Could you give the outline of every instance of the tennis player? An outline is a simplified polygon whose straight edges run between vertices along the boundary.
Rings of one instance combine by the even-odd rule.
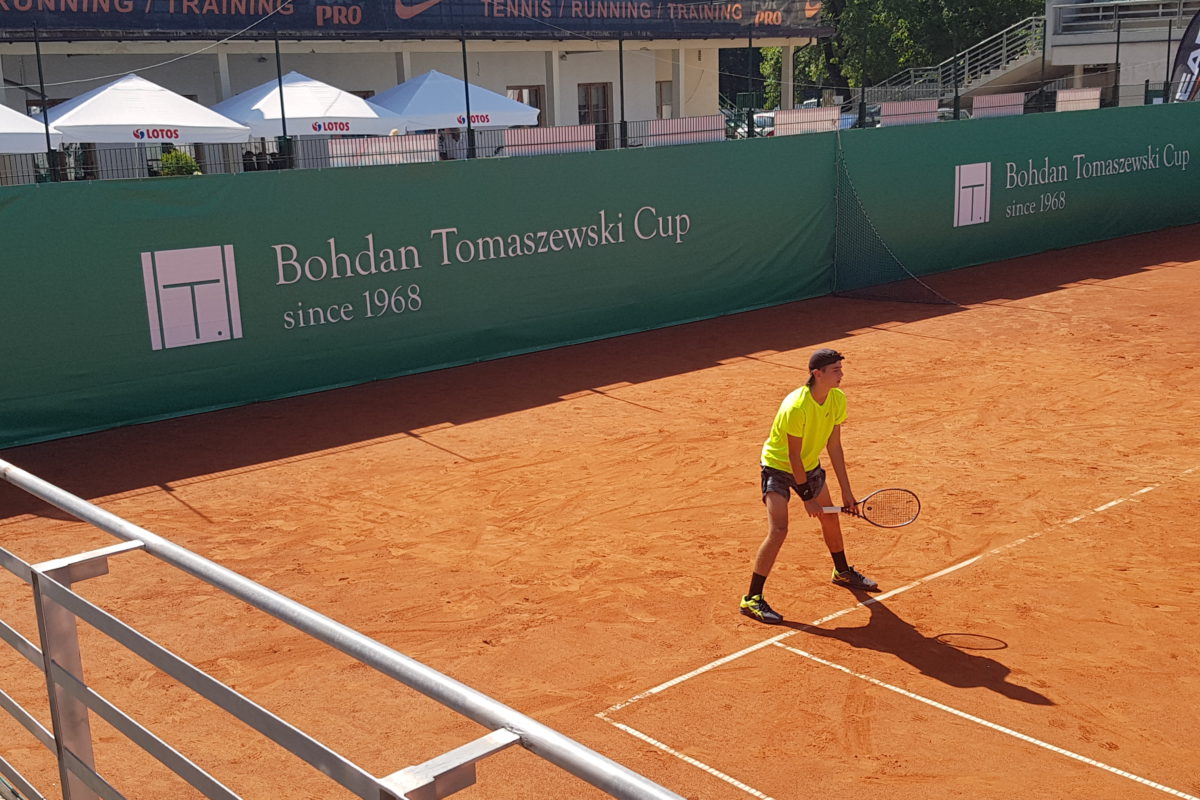
[[[846,420],[846,398],[839,386],[843,377],[843,355],[833,349],[819,349],[811,354],[808,365],[810,376],[806,384],[787,395],[781,403],[761,454],[761,490],[768,517],[768,533],[758,550],[748,594],[740,602],[740,613],[766,623],[780,623],[784,618],[772,609],[763,597],[764,585],[788,532],[790,495],[793,490],[800,497],[809,516],[819,518],[821,529],[834,563],[832,582],[840,586],[867,591],[878,591],[878,584],[847,564],[838,513],[823,513],[822,506],[833,506],[824,470],[819,463],[820,452],[826,449],[840,486],[844,507],[854,509],[857,505],[847,473],[840,434],[841,426]]]

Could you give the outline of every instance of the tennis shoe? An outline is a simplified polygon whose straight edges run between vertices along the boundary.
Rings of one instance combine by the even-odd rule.
[[[740,602],[740,613],[761,622],[768,624],[777,624],[783,622],[783,617],[772,609],[761,594],[752,596],[743,596]]]
[[[879,591],[878,583],[873,580],[868,578],[852,566],[846,572],[838,572],[836,568],[832,572],[832,583],[852,589],[870,592]]]

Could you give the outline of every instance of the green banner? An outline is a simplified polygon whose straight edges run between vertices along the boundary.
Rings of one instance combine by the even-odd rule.
[[[1195,132],[1200,124],[1200,104],[1177,104],[1031,115],[950,123],[848,131],[841,136],[846,170],[866,214],[879,236],[906,267],[920,275],[1200,221],[1200,145]]]
[[[259,173],[15,187],[0,191],[0,214],[5,234],[3,383],[0,387],[0,447],[317,390],[653,328],[825,294],[831,260],[833,137],[797,137],[793,139],[421,165]],[[776,180],[782,164],[804,163],[804,179]]]
[[[924,274],[1200,221],[1200,170],[1193,161],[1200,105],[1183,103],[612,152],[413,165],[40,185],[0,189],[5,252],[0,447],[335,387],[659,327],[826,294],[833,286],[834,242],[865,242],[858,285],[870,284],[872,252]],[[854,260],[838,252],[838,286],[855,286]],[[839,146],[855,203],[839,195],[835,157]]]

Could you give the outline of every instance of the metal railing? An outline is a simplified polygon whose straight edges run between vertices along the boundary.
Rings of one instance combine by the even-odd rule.
[[[195,164],[194,171],[203,175],[267,171],[416,163],[449,160],[525,156],[610,149],[664,146],[724,139],[729,130],[725,118],[720,114],[700,117],[646,120],[568,126],[447,131],[375,137],[298,137],[254,140],[243,144],[67,144],[51,156],[46,153],[22,155],[0,155],[0,185],[104,179],[148,178],[192,174],[192,168],[172,171],[170,160],[164,165],[164,154],[173,150],[189,155]]]
[[[74,516],[121,539],[121,544],[32,565],[0,547],[0,566],[32,586],[39,640],[36,644],[0,619],[0,639],[44,673],[52,725],[48,728],[1,690],[0,707],[57,756],[63,800],[124,800],[124,796],[95,770],[88,712],[100,717],[206,797],[215,800],[239,800],[239,796],[84,683],[76,625],[80,619],[365,800],[437,800],[475,783],[475,763],[516,743],[614,797],[632,800],[683,800],[678,795],[552,729],[443,674],[309,608],[94,505],[0,459],[0,478]],[[108,573],[108,559],[134,550],[142,551],[235,597],[490,729],[490,734],[423,763],[379,778],[187,662],[71,590],[71,584]],[[46,799],[16,767],[0,756],[0,775],[28,800]]]
[[[1054,34],[1080,34],[1115,31],[1119,22],[1123,29],[1166,28],[1172,21],[1179,30],[1200,10],[1200,0],[1113,0],[1113,2],[1094,2],[1074,4],[1056,4],[1051,7]]]
[[[905,70],[880,83],[866,89],[866,99],[868,103],[936,98],[946,98],[952,94],[956,85],[963,90],[988,75],[1007,68],[1016,62],[1043,51],[1045,16],[1033,16],[1019,22],[987,38],[934,66]]]
[[[726,113],[701,117],[571,126],[475,131],[473,158],[503,158],[627,148],[638,148],[774,136],[774,111],[726,109]],[[453,147],[434,134],[409,134],[401,136],[346,138],[303,137],[286,142],[263,140],[242,145],[179,145],[175,148],[193,155],[202,174],[209,174],[403,164],[466,159],[472,150],[465,134]],[[161,146],[139,144],[91,149],[87,146],[69,145],[55,153],[56,169],[47,169],[47,154],[0,155],[0,186],[38,183],[51,180],[70,181],[161,176]],[[837,127],[842,129],[880,126],[884,102],[938,99],[937,121],[953,119],[953,81],[933,77],[918,88],[898,86],[843,90],[851,96],[836,105],[842,110]],[[1113,86],[1109,77],[1091,74],[1083,76],[1083,86],[1104,86],[1104,105],[1131,104],[1143,85]],[[1068,76],[1045,82],[1040,97],[1026,104],[1026,113],[1054,109],[1053,92],[1072,87],[1077,78]],[[1038,90],[1028,91],[1029,81],[1011,87],[1032,97]],[[970,109],[968,98],[962,97],[959,110]]]

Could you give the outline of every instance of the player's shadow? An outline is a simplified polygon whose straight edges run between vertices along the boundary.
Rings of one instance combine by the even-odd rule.
[[[962,650],[944,642],[935,636],[925,636],[886,605],[864,593],[854,592],[870,611],[870,618],[865,625],[854,627],[822,628],[797,622],[785,621],[784,625],[810,635],[840,640],[856,648],[874,650],[894,655],[926,675],[956,688],[986,688],[1017,701],[1039,705],[1054,705],[1053,701],[1034,690],[1009,681],[1011,670],[995,659]]]

